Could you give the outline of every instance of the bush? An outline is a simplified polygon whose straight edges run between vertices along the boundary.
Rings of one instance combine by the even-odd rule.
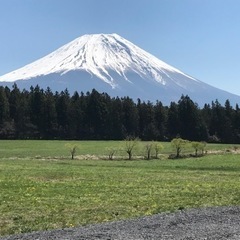
[[[128,155],[128,159],[130,160],[132,159],[133,151],[137,146],[140,140],[139,138],[131,137],[130,136],[126,138],[125,141],[125,151],[126,151]]]
[[[198,152],[201,151],[201,155],[205,154],[204,153],[205,148],[206,146],[206,142],[197,142],[193,141],[195,142],[191,142],[191,146],[194,148],[195,152],[195,156],[198,156]]]
[[[179,158],[183,148],[187,146],[186,145],[190,142],[187,140],[185,140],[181,138],[174,138],[171,142],[172,147],[176,150],[176,158]]]
[[[154,143],[153,146],[153,148],[155,152],[155,159],[158,159],[159,152],[163,149],[163,145],[159,143]]]
[[[68,150],[70,151],[72,161],[74,158],[78,147],[76,146],[78,145],[73,144],[67,144],[65,145]]]
[[[118,149],[113,147],[107,147],[106,150],[108,153],[108,158],[109,160],[113,160],[113,156],[117,153]]]

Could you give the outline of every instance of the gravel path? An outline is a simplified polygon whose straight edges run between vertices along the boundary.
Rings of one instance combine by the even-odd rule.
[[[213,208],[195,209],[170,213],[158,214],[153,216],[140,218],[132,220],[114,222],[110,223],[99,224],[76,228],[34,232],[29,234],[25,234],[5,237],[6,238],[0,238],[0,240],[18,240],[22,239],[27,240],[51,240],[55,239],[60,240],[94,240],[98,239],[109,240],[129,240],[160,239],[167,240],[174,239],[181,240],[185,239],[190,240],[203,239],[207,240],[212,239],[216,240],[225,239],[240,240],[240,207],[217,207]]]

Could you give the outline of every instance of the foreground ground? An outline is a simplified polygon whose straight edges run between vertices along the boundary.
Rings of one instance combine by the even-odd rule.
[[[68,152],[64,150],[64,142],[46,141],[28,141],[10,142],[4,141],[0,150],[0,187],[1,191],[0,198],[0,235],[5,236],[13,234],[26,233],[35,231],[68,228],[98,223],[109,222],[152,215],[164,212],[174,212],[186,209],[219,206],[240,206],[240,172],[239,155],[228,152],[219,155],[209,154],[200,158],[194,158],[171,160],[164,158],[153,160],[138,160],[130,161],[121,159],[112,161],[106,160],[96,160],[88,159],[83,161],[80,157],[73,161],[66,157]],[[110,143],[104,142],[90,142],[80,145],[87,151],[98,149]],[[60,150],[60,154],[67,152],[66,156],[61,157],[56,149]]]
[[[139,218],[134,220],[122,221],[102,224],[92,225],[85,227],[39,232],[14,236],[10,236],[2,239],[3,240],[50,240],[54,239],[63,240],[95,240],[99,239],[106,240],[145,240],[149,239],[154,240],[171,240],[175,239],[180,240],[222,240],[226,239],[231,240],[240,240],[240,207],[218,207],[216,208],[196,209],[184,211],[179,211],[175,213],[167,214],[159,214],[148,217]]]

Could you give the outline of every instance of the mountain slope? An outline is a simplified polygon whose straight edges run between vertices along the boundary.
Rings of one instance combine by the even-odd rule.
[[[53,91],[60,91],[68,88],[70,92],[79,91],[90,91],[94,88],[101,92],[103,91],[112,96],[129,96],[135,99],[139,98],[143,100],[147,100],[154,101],[159,100],[166,104],[172,101],[177,101],[182,94],[187,94],[195,101],[200,104],[209,103],[213,100],[217,99],[221,102],[229,98],[232,103],[240,102],[240,97],[218,89],[191,77],[158,59],[117,34],[94,34],[92,35],[85,35],[76,39],[44,57],[34,62],[14,71],[0,77],[0,82],[4,85],[12,86],[12,82],[17,82],[18,86],[22,88],[29,88],[29,86],[38,84],[45,89],[48,85]]]

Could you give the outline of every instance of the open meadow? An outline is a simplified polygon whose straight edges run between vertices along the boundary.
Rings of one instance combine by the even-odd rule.
[[[162,143],[164,148],[160,153],[159,159],[149,160],[143,159],[145,143],[141,143],[134,155],[139,157],[129,161],[124,150],[124,142],[114,141],[0,141],[0,235],[5,235],[49,229],[71,227],[93,223],[118,220],[163,212],[202,207],[240,205],[240,155],[236,152],[237,146],[217,144],[207,144],[208,154],[202,157],[193,157],[171,160],[166,157],[173,152],[170,143]],[[78,146],[75,159],[71,160],[66,144],[74,144]],[[114,160],[107,160],[108,151],[110,147],[120,148]],[[194,152],[191,148],[185,152]]]

